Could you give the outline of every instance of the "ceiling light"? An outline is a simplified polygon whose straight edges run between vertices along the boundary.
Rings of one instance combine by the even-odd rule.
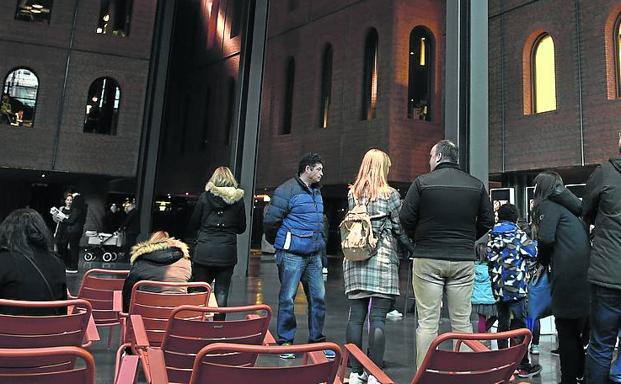
[[[38,9],[42,9],[43,7],[42,5],[38,4],[32,4],[32,8]]]
[[[37,9],[33,9],[32,8],[31,13],[36,14],[40,14],[41,12],[41,10]]]

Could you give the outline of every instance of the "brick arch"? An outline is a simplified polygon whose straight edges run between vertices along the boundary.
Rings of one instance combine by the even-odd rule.
[[[526,39],[523,47],[522,62],[522,74],[523,96],[523,111],[524,115],[530,115],[534,113],[533,98],[532,73],[533,72],[532,63],[533,49],[535,45],[539,40],[542,35],[550,35],[554,39],[549,32],[541,28],[539,28],[531,32]]]
[[[621,14],[621,2],[611,8],[605,24],[604,29],[605,63],[606,67],[607,99],[615,99],[621,96],[617,94],[617,81],[621,81],[618,77],[617,70],[617,62],[615,57],[616,51],[614,38],[613,40],[614,29]]]

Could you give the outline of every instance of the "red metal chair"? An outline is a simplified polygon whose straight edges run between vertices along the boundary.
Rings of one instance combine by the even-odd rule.
[[[87,330],[91,319],[92,307],[88,301],[79,299],[62,301],[21,301],[0,299],[0,306],[31,308],[67,308],[65,315],[33,316],[0,314],[0,348],[34,348],[68,346],[90,346],[91,340],[87,337]]]
[[[91,354],[82,348],[76,347],[52,347],[48,348],[22,348],[0,349],[0,383],[23,384],[67,384],[72,383],[95,384],[95,363]],[[78,358],[84,362],[77,367],[74,363]]]
[[[141,316],[132,315],[128,327],[134,334],[135,343],[132,347],[140,358],[147,383],[160,382],[188,383],[192,374],[192,368],[197,353],[204,347],[213,343],[222,342],[250,345],[260,345],[276,341],[269,334],[268,328],[271,317],[271,308],[266,305],[249,305],[251,306],[214,308],[190,306],[182,306],[175,309],[170,316],[161,347],[153,347],[149,345]],[[228,354],[219,357],[218,362],[222,364],[252,366],[256,359],[256,354]],[[223,313],[228,315],[229,319],[224,321],[208,321],[207,314]],[[136,360],[129,356],[129,361],[120,363],[122,367],[125,363],[132,365],[132,371],[136,370]],[[129,377],[135,377],[135,373],[124,373],[125,377],[121,382],[127,382]],[[117,367],[117,371],[125,371],[130,368]]]
[[[528,348],[532,336],[528,329],[519,329],[511,331],[498,333],[478,333],[474,334],[454,333],[447,333],[440,335],[434,339],[422,363],[413,379],[411,384],[475,384],[508,383]],[[395,384],[392,380],[371,361],[359,348],[352,344],[346,344],[344,355],[336,382],[342,384],[347,368],[347,362],[350,355],[360,362],[369,374],[375,376],[378,381],[383,384]],[[479,341],[484,340],[493,340],[514,339],[524,337],[521,341],[506,349],[490,350]],[[445,341],[455,341],[455,348],[451,350],[443,350],[438,347]],[[468,347],[469,351],[460,350],[462,344]]]
[[[95,323],[98,327],[108,327],[108,350],[111,346],[112,332],[113,327],[121,324],[119,314],[113,307],[113,292],[122,290],[125,279],[129,273],[129,270],[121,270],[91,269],[86,272],[81,283],[77,298],[84,299],[91,303],[93,310],[93,316]]]
[[[143,319],[148,341],[151,346],[161,346],[168,323],[168,319],[175,308],[184,305],[190,305],[202,307],[207,307],[211,293],[211,286],[203,282],[191,282],[183,283],[173,282],[151,281],[144,280],[136,283],[132,289],[130,304],[128,313],[120,312],[121,319],[126,319],[131,315],[140,315]],[[122,344],[133,343],[133,333],[127,331],[126,322],[122,320]],[[122,309],[122,298],[119,291],[116,291],[114,307],[116,311]],[[171,290],[181,290],[184,292],[171,292]],[[192,293],[187,292],[188,288],[193,289]],[[128,345],[122,345],[122,349]]]
[[[263,384],[284,383],[307,384],[330,383],[334,381],[341,358],[341,349],[334,343],[323,342],[319,343],[285,346],[256,346],[220,343],[211,344],[203,348],[198,354],[194,363],[190,384],[229,383],[244,383]],[[231,354],[250,355],[263,354],[278,355],[284,353],[304,353],[304,359],[300,365],[282,366],[251,366],[229,365],[218,362],[219,357]],[[311,354],[323,356],[323,350],[333,350],[337,355],[333,360],[309,358]]]

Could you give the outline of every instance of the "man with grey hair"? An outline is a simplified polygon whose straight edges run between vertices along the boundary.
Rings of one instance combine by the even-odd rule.
[[[417,367],[421,364],[433,339],[437,336],[443,292],[446,291],[447,303],[452,330],[456,332],[472,333],[472,326],[470,319],[475,255],[474,242],[492,228],[494,221],[493,207],[483,182],[461,170],[458,165],[458,147],[449,140],[443,140],[432,146],[429,163],[431,172],[417,177],[410,187],[402,206],[400,217],[403,228],[414,240],[413,284],[418,315],[418,325],[416,333]]]

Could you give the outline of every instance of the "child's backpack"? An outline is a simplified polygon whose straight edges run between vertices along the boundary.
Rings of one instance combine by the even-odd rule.
[[[374,235],[371,221],[371,217],[368,213],[366,204],[357,204],[350,210],[347,213],[340,225],[341,245],[342,250],[346,259],[352,261],[361,261],[369,259],[376,251],[378,240]]]

